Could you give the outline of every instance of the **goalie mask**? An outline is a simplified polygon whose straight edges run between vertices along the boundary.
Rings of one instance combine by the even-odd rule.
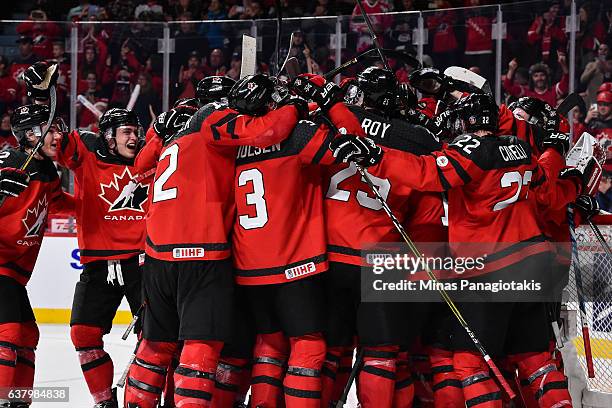
[[[50,110],[47,105],[35,104],[21,106],[16,109],[11,116],[10,121],[12,131],[22,147],[33,147],[32,142],[28,143],[26,136],[31,131],[36,137],[41,137],[50,115]],[[68,131],[66,124],[61,118],[56,118],[54,124],[59,132],[64,133]]]
[[[127,159],[133,159],[144,143],[144,135],[137,116],[134,112],[120,108],[114,108],[105,112],[101,117],[99,121],[99,134],[105,141],[108,148],[109,152]]]
[[[397,104],[398,92],[398,83],[393,72],[386,69],[379,68],[375,66],[370,66],[357,75],[357,83],[359,88],[363,93],[363,102],[364,106],[379,110],[384,113],[391,113],[395,108]]]
[[[268,111],[270,103],[273,102],[272,97],[275,84],[267,75],[260,74],[246,76],[237,81],[228,94],[228,99],[229,107],[243,114],[254,116],[259,116],[264,115]]]
[[[472,94],[457,101],[452,108],[453,112],[452,116],[457,118],[455,121],[453,132],[457,134],[475,132],[481,130],[494,132],[498,129],[499,108],[491,96],[484,94]]]
[[[227,98],[230,91],[236,82],[232,78],[221,76],[208,76],[199,81],[196,88],[196,93],[195,95],[199,102],[202,106],[212,102],[222,102],[224,98]]]

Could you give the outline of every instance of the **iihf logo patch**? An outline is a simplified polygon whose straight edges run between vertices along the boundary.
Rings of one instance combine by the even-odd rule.
[[[48,202],[45,194],[33,207],[28,209],[25,217],[22,221],[26,228],[26,233],[23,238],[40,237],[45,230],[47,220],[48,208]]]
[[[144,213],[143,205],[147,200],[149,188],[148,184],[143,185],[132,181],[134,177],[126,166],[121,175],[113,174],[113,180],[107,184],[100,183],[101,192],[98,196],[109,205],[109,212],[125,210],[129,210]]]

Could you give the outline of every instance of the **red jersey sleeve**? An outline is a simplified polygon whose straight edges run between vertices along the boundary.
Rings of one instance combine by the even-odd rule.
[[[470,157],[475,154],[487,154],[476,150],[480,145],[479,139],[467,134],[458,137],[446,148],[433,152],[429,155],[418,156],[411,153],[407,153],[395,159],[403,161],[402,166],[393,166],[399,173],[390,176],[400,179],[414,189],[422,191],[445,191],[466,184],[472,180],[480,177],[483,171]]]
[[[83,140],[84,137],[96,137],[95,135],[85,131],[83,135],[76,130],[73,131],[63,136],[57,155],[57,162],[63,166],[73,170],[78,167],[82,163],[84,155],[87,154],[88,150],[85,146]]]
[[[49,206],[49,214],[63,214],[72,216],[76,216],[75,205],[75,196],[63,191],[59,185],[59,179],[58,181],[58,189],[51,199]]]
[[[145,145],[139,152],[135,159],[134,164],[139,174],[143,174],[149,170],[156,167],[163,146],[162,143],[162,139],[158,136],[152,126],[147,132]]]
[[[344,103],[337,103],[330,109],[328,113],[331,120],[338,129],[344,128],[348,133],[360,136],[365,136],[365,132],[362,127],[358,119],[348,108]]]
[[[240,114],[230,109],[226,109],[214,112],[202,122],[201,132],[212,136],[210,142],[217,145],[234,146],[248,145],[260,147],[266,147],[280,142],[288,137],[298,120],[297,109],[292,104],[272,111],[263,116],[255,117]]]

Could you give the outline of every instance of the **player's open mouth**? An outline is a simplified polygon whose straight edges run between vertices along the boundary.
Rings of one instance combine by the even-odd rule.
[[[131,150],[135,150],[136,148],[136,143],[133,143],[131,142],[126,144],[126,147]]]

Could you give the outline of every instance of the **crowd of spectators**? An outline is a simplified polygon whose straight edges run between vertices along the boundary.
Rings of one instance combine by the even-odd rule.
[[[250,34],[255,26],[259,38],[257,59],[259,71],[270,72],[275,62],[276,9],[274,0],[85,0],[74,1],[30,0],[31,7],[27,21],[16,24],[17,41],[10,58],[0,55],[0,145],[6,132],[5,119],[14,107],[29,101],[17,77],[27,66],[42,58],[59,61],[58,102],[62,116],[69,117],[71,75],[69,45],[71,22],[78,22],[77,90],[90,104],[77,104],[77,126],[95,129],[98,114],[111,107],[125,107],[138,84],[140,91],[133,107],[145,127],[161,112],[163,57],[159,50],[165,24],[169,27],[173,44],[170,62],[170,99],[194,96],[196,82],[207,75],[225,75],[238,79],[240,72],[242,34]],[[496,52],[493,30],[498,8],[495,3],[482,0],[361,0],[384,47],[416,54],[415,35],[419,13],[376,15],[383,12],[423,11],[425,30],[424,63],[442,69],[451,65],[461,65],[479,73],[494,83]],[[502,89],[505,103],[522,96],[535,96],[555,106],[567,94],[569,87],[569,36],[565,22],[570,12],[571,0],[541,1],[526,3],[502,2],[504,28],[502,60]],[[373,45],[354,0],[317,0],[313,1],[281,0],[282,17],[307,17],[284,20],[282,45],[279,54],[281,62],[287,54],[297,58],[303,72],[323,73],[336,66],[335,50],[330,37],[336,30],[336,15],[343,15],[342,30],[347,35],[341,52],[342,62]],[[579,28],[577,33],[575,89],[583,95],[587,108],[573,117],[578,131],[589,130],[612,151],[612,90],[602,89],[602,84],[612,81],[612,9],[609,3],[593,0],[578,2]],[[411,67],[391,59],[392,66],[401,81],[406,81]],[[608,173],[607,201],[612,203],[612,174]],[[345,76],[353,76],[360,65],[343,72]]]

